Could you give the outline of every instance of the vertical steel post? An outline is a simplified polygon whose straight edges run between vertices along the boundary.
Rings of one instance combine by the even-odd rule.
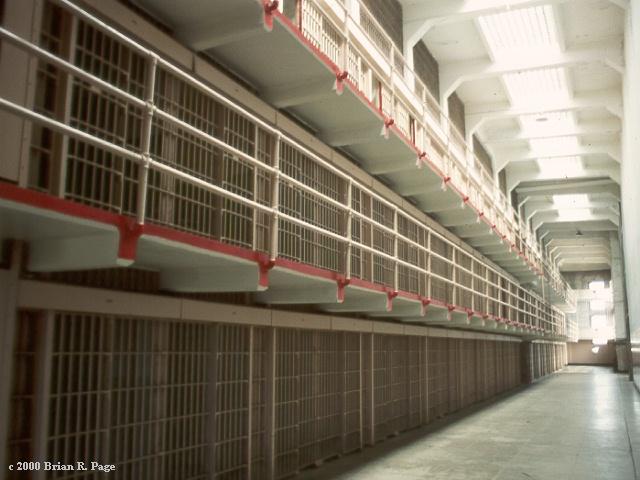
[[[393,283],[394,292],[399,292],[399,276],[398,253],[398,209],[394,207],[394,215],[393,219],[394,231],[394,285]]]
[[[275,476],[275,455],[276,451],[275,447],[276,405],[276,379],[277,341],[276,328],[270,326],[267,331],[266,360],[267,364],[266,373],[266,399],[265,406],[266,410],[265,427],[265,445],[266,465],[267,469],[266,476],[267,480],[273,480]]]
[[[252,217],[252,250],[257,251],[257,235],[258,213],[258,209],[253,208]],[[253,200],[257,202],[260,200],[257,198],[258,192],[258,177],[260,173],[259,167],[254,165],[253,168],[253,183],[252,188]],[[258,149],[259,151],[260,133],[260,128],[256,123],[254,126],[255,130],[254,145],[254,158],[259,161]]]
[[[0,340],[0,418],[4,420],[0,422],[0,472],[7,472],[8,468],[6,455],[9,432],[9,422],[11,403],[11,388],[13,384],[14,366],[14,354],[15,332],[17,324],[17,306],[18,287],[23,255],[23,243],[13,240],[11,249],[10,266],[8,270],[0,269],[0,326],[2,333]]]
[[[147,65],[147,73],[145,89],[146,99],[146,106],[142,129],[141,150],[143,162],[139,167],[139,180],[137,202],[137,223],[142,226],[145,221],[149,167],[151,140],[151,136],[153,124],[155,83],[158,59],[155,55],[151,55],[148,60]]]
[[[210,451],[207,457],[208,467],[208,476],[210,480],[216,479],[216,471],[219,466],[215,463],[217,444],[217,421],[216,417],[217,405],[217,388],[218,346],[217,340],[219,327],[216,323],[210,327],[210,335],[208,339],[208,347],[209,353],[207,361],[207,408],[209,417],[206,430],[209,447]]]
[[[351,277],[352,269],[351,261],[352,251],[352,234],[353,212],[352,206],[353,194],[353,180],[349,177],[347,196],[347,204],[346,235],[347,242],[345,256],[345,277],[348,281]]]
[[[53,193],[59,197],[64,198],[66,191],[67,165],[69,140],[68,136],[60,135],[60,140],[57,144],[55,155],[57,162],[57,172],[54,173],[55,184],[52,189]],[[68,125],[70,121],[73,92],[73,79],[71,74],[61,72],[57,75],[62,85],[57,94],[58,100],[62,105],[60,113],[61,121]],[[74,15],[69,15],[70,24],[64,23],[64,25],[70,29],[63,37],[64,47],[67,49],[66,54],[70,63],[75,64],[76,40],[77,34],[78,18]]]
[[[282,139],[279,133],[276,138],[276,143],[274,147],[274,154],[273,165],[275,169],[272,177],[271,204],[272,210],[273,212],[271,221],[270,254],[270,260],[275,260],[278,255],[279,222],[279,193],[280,171],[280,157],[282,145]]]
[[[248,365],[248,373],[247,402],[248,406],[247,415],[247,449],[246,453],[247,469],[247,478],[252,478],[252,459],[253,437],[252,432],[253,396],[253,388],[254,366],[253,355],[254,357],[255,327],[251,326],[249,328]]]
[[[34,461],[44,462],[49,460],[48,444],[49,422],[49,397],[51,389],[51,373],[53,358],[52,359],[53,330],[55,319],[55,313],[51,311],[47,311],[40,315],[38,328],[41,332],[37,343],[36,358],[35,402],[34,455]],[[46,473],[43,469],[35,472],[34,479],[39,480],[46,478]]]

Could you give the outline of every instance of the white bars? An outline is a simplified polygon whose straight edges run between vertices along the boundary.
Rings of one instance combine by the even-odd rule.
[[[0,28],[0,36],[74,77],[73,98],[95,101],[101,110],[96,112],[76,107],[68,125],[0,98],[0,107],[70,139],[66,198],[120,213],[137,216],[138,222],[154,222],[269,253],[272,261],[281,256],[344,274],[347,278],[356,277],[448,303],[457,298],[464,299],[465,307],[485,312],[468,299],[477,297],[491,301],[484,287],[487,279],[475,265],[479,260],[459,264],[458,258],[471,258],[459,248],[330,164],[197,80],[65,0],[55,1],[78,15],[78,37],[74,65]],[[512,305],[526,292],[493,269],[496,288],[506,292],[499,304]],[[111,52],[126,52],[130,62],[123,66],[115,64],[116,53],[100,58],[100,70],[93,66],[98,52],[91,51],[91,40],[99,34],[101,42],[107,42]],[[548,309],[544,302],[527,292],[535,311],[522,312],[523,324],[532,325],[537,312]],[[433,246],[436,239],[449,246],[444,254],[428,248],[427,237]],[[96,76],[100,72],[108,78],[118,79],[112,84]],[[129,76],[118,76],[118,68],[124,68]],[[92,118],[113,118],[112,123]],[[516,321],[512,311],[506,319]],[[398,232],[400,223],[407,233]]]

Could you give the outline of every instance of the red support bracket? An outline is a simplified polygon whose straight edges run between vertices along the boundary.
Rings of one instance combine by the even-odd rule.
[[[137,246],[138,241],[143,231],[143,225],[138,224],[134,218],[128,217],[122,217],[122,218],[118,225],[119,235],[119,239],[118,258],[133,262],[136,256]]]
[[[270,32],[273,28],[273,13],[278,9],[279,5],[279,0],[275,0],[269,1],[270,0],[265,0],[263,4],[264,12],[264,18],[263,18],[265,29]]]
[[[422,317],[426,316],[428,307],[430,305],[431,301],[431,300],[426,298],[421,300],[421,315]]]
[[[334,89],[338,95],[342,94],[344,90],[344,84],[343,82],[347,79],[349,74],[345,69],[344,71],[340,72],[336,72],[336,80],[334,85]]]
[[[418,168],[422,168],[424,162],[427,155],[425,151],[422,151],[418,156],[416,161],[416,165]]]
[[[269,285],[269,281],[268,276],[269,272],[275,265],[275,260],[268,259],[270,260],[258,260],[259,272],[259,287],[266,289]]]
[[[392,309],[392,305],[393,299],[397,297],[398,295],[398,291],[389,291],[391,292],[387,292],[387,296],[386,311],[391,313]]]
[[[341,278],[337,280],[337,302],[339,303],[343,303],[345,298],[345,287],[350,284],[350,279]]]

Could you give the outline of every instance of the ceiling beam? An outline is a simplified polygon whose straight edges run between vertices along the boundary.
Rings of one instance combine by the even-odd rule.
[[[497,170],[501,170],[510,163],[515,162],[524,162],[543,158],[578,157],[594,155],[606,155],[617,162],[621,162],[621,158],[620,146],[618,142],[608,142],[588,145],[580,145],[567,148],[558,147],[546,148],[517,148],[493,150],[494,160]]]
[[[524,217],[527,222],[538,213],[547,212],[562,212],[586,209],[590,209],[607,208],[612,207],[611,210],[619,215],[618,206],[618,202],[612,198],[607,200],[607,199],[592,200],[585,204],[581,204],[574,206],[559,206],[551,201],[545,201],[531,202],[526,204]]]
[[[522,187],[517,188],[518,197],[524,199],[520,201],[520,207],[529,201],[533,201],[537,198],[555,195],[570,194],[593,194],[597,195],[606,194],[610,195],[620,201],[620,187],[608,179],[606,180],[568,181]]]
[[[567,222],[545,223],[540,229],[538,233],[542,236],[555,236],[558,234],[564,234],[575,235],[578,229],[584,234],[596,232],[604,232],[617,231],[619,228],[607,219],[603,220],[585,221],[580,223],[578,228],[573,222]]]
[[[609,221],[617,228],[619,225],[619,218],[613,213],[603,209],[604,210],[600,210],[581,213],[570,219],[563,218],[555,212],[549,212],[536,214],[533,218],[533,231],[536,233],[541,226],[555,223],[560,224],[574,224],[582,222],[603,221]]]
[[[576,180],[590,178],[600,178],[605,177],[612,180],[618,184],[621,182],[619,165],[610,161],[592,165],[582,166],[580,170],[571,171],[560,169],[555,169],[547,171],[541,170],[535,161],[530,162],[523,162],[512,164],[506,167],[507,177],[507,190],[509,193],[521,183],[528,182],[546,180]]]
[[[615,135],[621,133],[621,122],[617,119],[613,117],[607,119],[603,119],[586,122],[581,122],[577,125],[566,128],[556,128],[545,131],[543,126],[538,133],[529,133],[524,131],[520,128],[503,129],[489,135],[481,135],[480,137],[484,145],[491,145],[495,146],[503,144],[526,141],[534,139],[545,139],[569,136],[575,136],[580,137],[590,135]]]
[[[574,65],[587,64],[600,62],[623,74],[623,63],[622,38],[615,41],[611,41],[592,47],[568,50],[564,52],[550,53],[536,57],[524,55],[515,59],[490,61],[486,60],[464,61],[440,65],[440,73],[439,84],[446,97],[450,96],[462,83],[470,81],[496,77],[506,74],[553,67],[566,67]]]
[[[619,89],[607,89],[578,94],[573,98],[562,101],[537,102],[526,106],[511,106],[509,102],[489,103],[467,103],[465,107],[465,120],[467,132],[475,133],[486,122],[503,119],[514,118],[524,115],[533,115],[547,112],[570,111],[577,111],[598,108],[605,108],[614,116],[622,119],[622,97]]]
[[[405,44],[409,44],[411,49],[434,26],[470,20],[478,17],[520,8],[526,8],[549,4],[559,3],[568,0],[511,0],[507,2],[503,0],[425,0],[403,5],[403,27]]]

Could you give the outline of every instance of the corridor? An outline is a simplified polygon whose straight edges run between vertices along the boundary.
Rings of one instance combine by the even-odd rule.
[[[416,479],[445,480],[516,480],[523,479],[548,480],[617,480],[640,479],[640,396],[625,376],[615,374],[603,367],[570,366],[550,378],[498,400],[495,404],[481,406],[474,412],[408,434],[377,446],[358,455],[348,456],[302,475],[305,480],[335,479],[346,480],[411,480]]]

